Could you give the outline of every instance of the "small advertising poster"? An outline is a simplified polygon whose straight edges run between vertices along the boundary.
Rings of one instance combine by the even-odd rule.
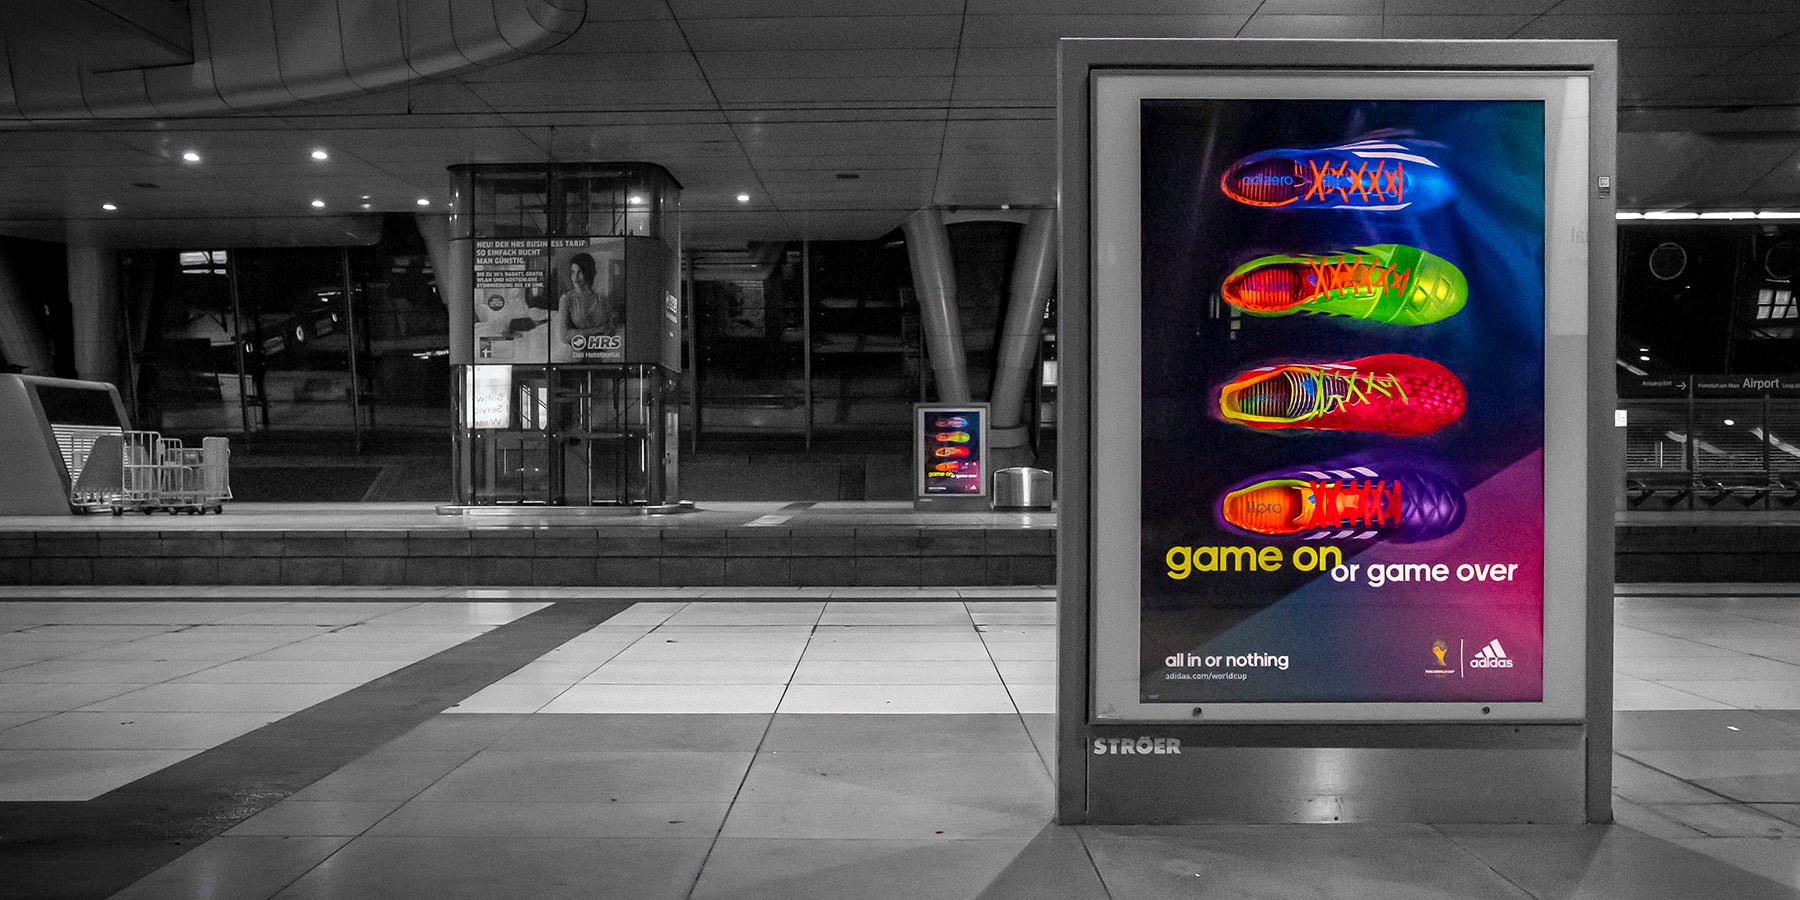
[[[550,242],[549,283],[554,298],[550,332],[551,362],[619,363],[625,361],[626,301],[626,243],[623,237],[583,239],[557,239]]]
[[[972,404],[964,407],[922,405],[915,407],[915,439],[917,446],[918,472],[917,489],[919,497],[978,497],[987,494],[983,461],[986,434],[985,407]]]
[[[1139,701],[1146,704],[1532,702],[1544,700],[1545,594],[1545,105],[1541,100],[1165,99],[1141,100],[1141,395]]]
[[[474,359],[480,363],[542,364],[549,361],[551,308],[545,289],[547,250],[542,240],[477,240],[474,245],[473,311],[474,321]]]

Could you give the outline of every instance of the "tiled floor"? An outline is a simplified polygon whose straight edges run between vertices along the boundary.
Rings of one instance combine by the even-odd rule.
[[[763,600],[725,589],[458,596],[442,591],[320,592],[302,601],[289,589],[209,589],[182,601],[79,602],[46,589],[0,606],[0,793],[0,896],[171,898],[656,897],[711,898],[1615,897],[1636,899],[1800,896],[1800,588],[1642,585],[1623,588],[1618,602],[1615,826],[1339,826],[1059,827],[1052,825],[1053,630],[1048,592],[783,590]],[[256,774],[231,802],[202,798],[175,846],[116,853],[142,880],[84,894],[103,879],[57,881],[5,861],[29,857],[19,823],[126,808],[134,797],[190,796],[209,779],[240,778],[299,741],[301,754],[341,756],[316,774]]]

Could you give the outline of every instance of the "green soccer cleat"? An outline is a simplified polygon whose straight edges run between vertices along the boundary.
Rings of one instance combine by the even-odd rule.
[[[1297,313],[1334,315],[1399,325],[1426,325],[1451,317],[1465,305],[1468,281],[1452,263],[1417,248],[1404,245],[1386,244],[1354,248],[1355,252],[1325,255],[1270,255],[1247,262],[1231,273],[1220,290],[1225,301],[1253,316],[1279,316]]]

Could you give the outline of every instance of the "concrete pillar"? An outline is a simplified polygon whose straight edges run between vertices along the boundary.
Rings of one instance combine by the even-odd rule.
[[[468,239],[452,239],[450,218],[440,215],[417,214],[416,223],[428,250],[439,295],[446,308],[449,360],[452,365],[473,363],[473,289],[471,281],[473,272],[472,242]]]
[[[112,248],[71,243],[67,248],[68,289],[72,312],[74,363],[77,376],[84,380],[106,382],[120,387],[123,370],[123,347],[122,308],[119,290],[117,251]]]
[[[1021,233],[1013,264],[1008,301],[999,338],[994,386],[991,394],[990,445],[996,451],[1027,446],[1028,431],[1023,407],[1030,390],[1029,380],[1037,355],[1045,312],[1054,284],[1056,269],[1056,222],[1054,209],[1033,210]]]
[[[955,275],[946,226],[940,210],[924,209],[911,214],[903,224],[913,282],[920,308],[928,353],[936,376],[939,403],[966,403],[971,401],[966,356],[956,295]]]
[[[55,376],[52,347],[43,323],[42,305],[27,297],[14,269],[11,249],[0,243],[0,353],[10,365],[20,367],[24,374],[47,376]]]

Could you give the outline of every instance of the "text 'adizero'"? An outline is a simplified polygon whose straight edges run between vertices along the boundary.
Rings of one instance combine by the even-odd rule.
[[[1296,314],[1325,314],[1399,325],[1423,325],[1445,320],[1462,309],[1467,299],[1467,280],[1458,268],[1446,260],[1418,248],[1393,243],[1355,248],[1353,252],[1318,255],[1274,255],[1257,258],[1241,265],[1228,276],[1220,289],[1223,300],[1251,315],[1268,317]]]
[[[1299,537],[1310,540],[1384,540],[1400,543],[1424,541],[1448,535],[1461,525],[1466,512],[1463,491],[1443,476],[1427,470],[1398,465],[1369,464],[1340,469],[1298,469],[1258,476],[1222,497],[1219,515],[1228,526],[1252,534]]]
[[[1317,149],[1275,149],[1252,154],[1231,165],[1220,178],[1224,194],[1239,203],[1266,208],[1392,211],[1433,207],[1449,199],[1455,190],[1448,174],[1427,155],[1428,150],[1404,139],[1373,139]]]
[[[1382,354],[1337,363],[1269,365],[1241,373],[1220,391],[1220,412],[1227,420],[1259,429],[1308,429],[1373,432],[1399,436],[1432,434],[1460,417],[1466,409],[1466,391],[1460,380],[1440,363],[1404,354]]]

